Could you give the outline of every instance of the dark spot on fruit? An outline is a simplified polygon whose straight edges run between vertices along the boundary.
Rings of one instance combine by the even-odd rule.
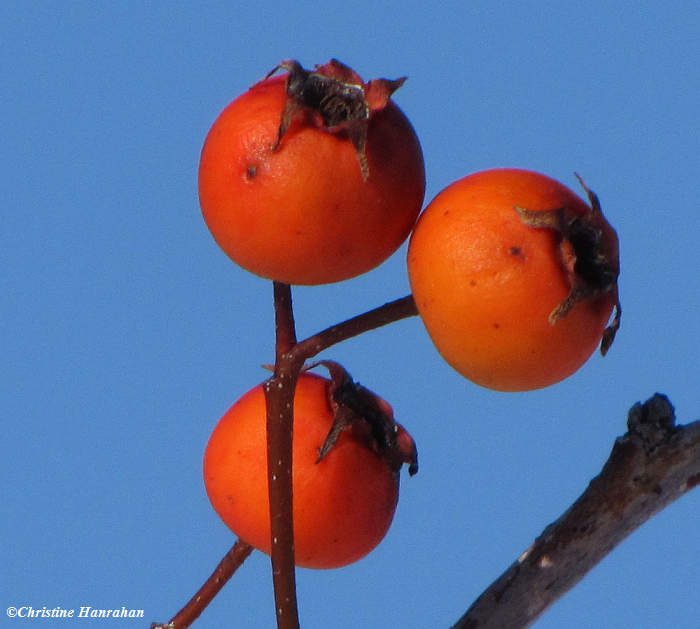
[[[493,328],[496,329],[500,329],[500,324],[498,323],[493,323]]]
[[[473,287],[477,285],[477,284],[476,280],[472,280],[474,279],[470,280],[469,285]]]
[[[246,179],[251,180],[255,178],[257,174],[257,166],[253,165],[249,165],[246,169]]]
[[[518,258],[524,261],[525,259],[525,255],[520,246],[510,246],[508,252],[509,254]]]

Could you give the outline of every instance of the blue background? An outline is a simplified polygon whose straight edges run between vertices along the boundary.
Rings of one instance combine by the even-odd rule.
[[[446,185],[474,170],[512,165],[542,171],[575,188],[574,170],[596,191],[621,240],[623,327],[607,358],[596,355],[572,378],[545,391],[500,395],[462,379],[440,359],[416,317],[349,341],[323,355],[344,363],[356,379],[385,396],[419,445],[422,469],[416,478],[403,477],[401,501],[389,536],[371,556],[341,571],[297,571],[303,627],[446,627],[582,492],[604,462],[632,404],[660,391],[669,395],[683,424],[700,414],[698,232],[700,10],[696,2],[445,2],[428,9],[423,1],[271,3],[5,2],[0,9],[1,83],[0,395],[2,426],[1,604],[11,605],[144,608],[146,622],[84,621],[80,626],[142,626],[169,619],[201,584],[235,539],[208,504],[201,478],[202,451],[217,419],[241,394],[267,376],[260,365],[273,359],[272,285],[235,267],[216,246],[201,218],[195,182],[199,154],[207,129],[224,106],[284,58],[296,58],[308,67],[337,56],[367,78],[409,75],[395,99],[409,117],[424,145],[428,202]],[[641,528],[540,619],[536,628],[619,627],[697,629],[700,616],[700,492],[694,491]],[[294,290],[300,337],[408,292],[403,249],[377,270],[344,284]],[[255,552],[195,626],[273,627],[274,618],[268,558]],[[32,625],[1,616],[0,626]]]

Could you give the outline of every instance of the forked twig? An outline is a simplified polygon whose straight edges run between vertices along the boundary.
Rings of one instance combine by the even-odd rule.
[[[304,363],[325,349],[344,340],[400,319],[418,314],[412,296],[404,297],[330,327],[300,342],[296,342],[291,292],[289,285],[274,282],[276,333],[276,358],[273,376],[264,384],[267,409],[268,460],[268,478],[271,531],[271,558],[278,629],[298,629],[299,625],[295,579],[293,534],[292,449],[293,401],[297,380]]]
[[[294,560],[292,505],[292,407],[295,384],[304,362],[330,346],[362,333],[417,314],[413,298],[409,295],[325,329],[297,344],[290,285],[273,282],[276,331],[275,353],[276,358],[273,376],[265,384],[268,424],[268,461],[273,462],[268,468],[270,499],[272,545],[271,557],[278,629],[299,629],[296,595]],[[151,629],[186,629],[202,612],[253,549],[246,543],[239,539],[197,593],[168,624],[152,623]]]

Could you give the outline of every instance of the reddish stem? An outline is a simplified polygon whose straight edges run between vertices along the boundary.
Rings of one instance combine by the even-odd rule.
[[[296,333],[292,302],[291,288],[289,284],[278,282],[273,282],[273,292],[275,315],[276,355],[278,357],[291,350],[296,343]]]
[[[276,358],[274,374],[265,384],[267,410],[268,460],[268,478],[271,530],[271,558],[278,629],[298,629],[299,625],[295,578],[293,523],[292,456],[293,402],[297,379],[305,361],[338,342],[403,318],[418,314],[412,296],[404,297],[330,327],[297,344],[290,285],[273,282],[276,326]]]
[[[363,333],[408,317],[417,315],[418,312],[412,295],[408,295],[346,320],[330,327],[300,342],[295,346],[294,351],[304,360],[308,360],[329,347]]]
[[[276,331],[276,357],[274,374],[265,384],[267,410],[268,444],[268,473],[272,544],[271,558],[278,625],[278,629],[299,629],[296,595],[292,508],[292,443],[293,401],[296,382],[305,361],[331,346],[359,334],[416,314],[415,304],[411,295],[396,300],[332,326],[302,341],[297,343],[292,304],[291,287],[286,284],[273,282]],[[251,552],[253,547],[239,539],[222,560],[206,582],[178,614],[166,625],[154,623],[151,629],[185,629],[196,619]]]
[[[273,286],[276,328],[276,356],[274,374],[264,385],[267,410],[267,440],[268,482],[271,530],[271,559],[276,612],[278,629],[298,629],[299,625],[296,595],[293,523],[292,457],[293,400],[297,381],[303,362],[295,359],[293,350],[296,343],[296,337],[290,285],[274,282]]]
[[[211,575],[200,589],[176,615],[167,624],[153,623],[150,629],[185,629],[192,624],[250,554],[254,548],[239,538],[234,545],[221,560]]]

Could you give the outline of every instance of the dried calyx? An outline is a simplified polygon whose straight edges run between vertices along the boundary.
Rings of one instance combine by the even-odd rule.
[[[334,132],[344,130],[352,142],[356,152],[364,181],[369,178],[369,166],[366,153],[368,122],[374,112],[383,109],[388,103],[393,92],[404,83],[405,77],[394,80],[375,79],[365,84],[356,72],[336,59],[331,59],[328,63],[316,66],[314,71],[305,70],[296,60],[284,60],[268,74],[266,79],[279,70],[287,70],[286,89],[287,97],[280,124],[277,140],[274,148],[278,148],[294,117],[300,112],[311,112],[318,126]]]
[[[344,367],[334,361],[320,360],[304,368],[311,369],[317,366],[324,366],[328,371],[331,377],[328,393],[329,403],[333,413],[334,420],[330,430],[319,451],[318,462],[322,460],[332,449],[343,432],[350,430],[354,438],[361,439],[367,447],[378,453],[394,472],[398,472],[403,464],[408,464],[410,476],[418,472],[417,448],[412,438],[401,425],[395,422],[391,407],[374,393],[354,381]]]
[[[588,188],[580,176],[575,173],[589,200],[590,205],[587,213],[583,215],[576,214],[566,207],[553,210],[535,211],[519,207],[515,208],[522,222],[531,227],[553,229],[560,237],[560,254],[570,288],[568,296],[550,313],[549,320],[552,325],[565,316],[577,302],[596,298],[605,294],[612,294],[615,300],[615,314],[613,320],[604,332],[601,342],[601,352],[604,356],[612,344],[621,320],[621,308],[618,292],[619,261],[616,246],[613,252],[606,249],[600,225],[605,222],[597,195]]]

